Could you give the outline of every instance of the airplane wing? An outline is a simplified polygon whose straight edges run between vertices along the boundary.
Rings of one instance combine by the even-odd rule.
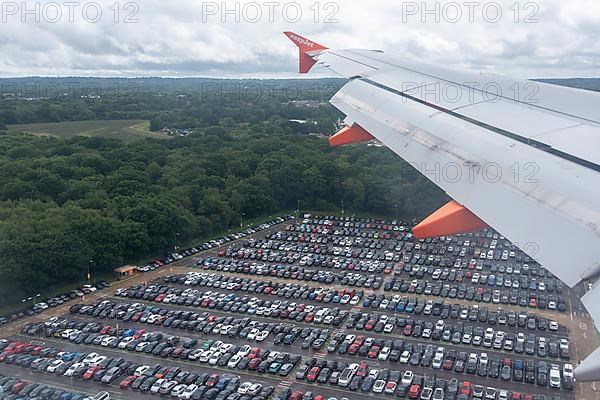
[[[332,146],[377,139],[413,166],[447,193],[453,200],[414,228],[414,234],[420,238],[465,232],[491,226],[571,287],[598,274],[600,269],[600,93],[493,75],[455,71],[391,56],[377,50],[333,50],[291,32],[284,33],[299,47],[301,72],[308,72],[314,64],[327,67],[349,80],[331,100],[332,104],[346,115],[346,127],[329,139]],[[586,360],[575,370],[579,380],[600,379],[600,352],[596,352],[593,360]],[[600,319],[600,290],[597,285],[582,298],[597,326]]]

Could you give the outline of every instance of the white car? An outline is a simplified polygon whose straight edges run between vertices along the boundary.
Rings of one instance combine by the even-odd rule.
[[[121,340],[117,346],[120,349],[125,349],[130,342],[134,340],[135,340],[132,335],[131,337],[127,337]]]
[[[386,361],[389,357],[391,350],[391,348],[387,346],[386,346],[382,348],[378,356],[378,359],[381,360]],[[381,393],[380,391],[379,393]]]
[[[181,395],[179,395],[179,398],[183,400],[187,400],[191,399],[195,392],[197,391],[198,387],[198,386],[194,384],[190,384],[192,385],[187,386]]]
[[[258,383],[253,383],[248,390],[247,394],[254,396],[259,394],[262,388],[262,384]]]
[[[57,368],[64,364],[64,361],[59,359],[52,362],[46,369],[47,372],[51,373],[55,373]]]
[[[168,381],[162,377],[161,379],[159,379],[151,386],[150,391],[152,394],[156,394],[160,392],[159,391],[162,385]]]
[[[561,380],[559,366],[555,364],[552,364],[551,367],[549,375],[549,381],[550,387],[559,389],[561,386]]]
[[[574,373],[573,372],[573,368],[572,364],[567,363],[563,365],[563,376],[566,377],[573,378]]]
[[[79,362],[72,364],[67,370],[66,372],[65,370],[64,376],[68,376],[69,377],[73,376],[74,373],[76,369],[85,365],[85,364],[81,362]]]
[[[404,363],[404,364],[408,363],[408,362],[410,358],[410,352],[405,350],[406,351],[403,351],[400,357],[399,362]]]
[[[146,365],[142,365],[135,370],[133,375],[138,376],[138,377],[143,375],[145,372],[145,371],[149,369],[150,367]]]
[[[110,346],[111,344],[112,343],[118,340],[118,338],[113,336],[109,336],[102,340],[101,345],[101,346],[106,347]]]
[[[268,336],[269,335],[269,331],[263,330],[265,331],[261,331],[255,336],[255,340],[261,342],[265,340]]]
[[[237,354],[241,356],[242,357],[244,357],[250,353],[251,349],[252,349],[250,345],[244,345],[238,350]]]
[[[228,362],[227,367],[230,368],[236,368],[239,363],[242,359],[242,356],[238,354],[235,354]]]
[[[209,365],[216,365],[221,357],[224,353],[222,353],[219,351],[213,354],[208,361]]]
[[[249,389],[251,388],[252,384],[251,382],[243,382],[239,387],[237,391],[239,394],[243,395],[247,394]]]
[[[372,391],[375,393],[382,393],[386,385],[386,382],[387,381],[379,379],[381,380],[376,380],[373,386]]]
[[[412,384],[412,382],[414,378],[414,374],[412,371],[408,370],[406,371],[405,371],[402,377],[401,383],[404,384],[408,385]]]
[[[206,350],[200,355],[199,360],[200,362],[205,363],[209,361],[212,356],[214,352],[211,350]]]
[[[87,365],[91,364],[96,363],[99,356],[97,353],[93,352],[91,353],[90,353],[84,358],[82,362]]]
[[[174,397],[179,397],[184,393],[187,388],[187,385],[183,384],[178,384],[171,390],[170,395]]]

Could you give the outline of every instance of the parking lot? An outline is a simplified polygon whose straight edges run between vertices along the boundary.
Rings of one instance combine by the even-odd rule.
[[[153,266],[145,274],[98,291],[84,301],[77,299],[22,320],[1,344],[0,373],[71,392],[90,393],[106,390],[116,398],[149,398],[157,393],[185,399],[233,400],[260,399],[303,400],[376,398],[447,399],[551,399],[598,398],[594,388],[573,383],[572,372],[587,345],[592,350],[596,337],[573,340],[578,307],[569,288],[494,231],[422,241],[413,239],[408,224],[334,217],[308,217],[295,221],[291,219],[239,238],[230,238],[181,258],[175,254],[169,265]],[[9,391],[19,382],[7,383]]]

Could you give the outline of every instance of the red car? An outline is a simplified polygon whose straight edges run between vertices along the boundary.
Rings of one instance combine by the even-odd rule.
[[[364,361],[363,360],[360,364],[358,369],[356,373],[356,376],[363,377],[367,375],[368,373],[368,364]]]
[[[247,358],[252,359],[260,357],[261,349],[257,347],[254,348],[252,348],[250,352],[247,357]]]
[[[538,307],[537,306],[537,300],[535,298],[531,298],[529,302],[529,307],[534,308]]]
[[[154,377],[157,379],[163,379],[165,376],[170,370],[170,368],[166,367],[165,367],[161,369],[156,373],[155,372]]]
[[[302,399],[303,393],[300,391],[294,391],[290,396],[288,400],[300,400]]]
[[[135,338],[133,339],[137,339],[142,338],[140,337],[146,333],[146,331],[142,329],[140,330],[139,330],[135,333],[133,337]]]
[[[376,345],[371,347],[368,353],[368,357],[371,358],[376,358],[378,355],[380,350],[380,346],[376,346]]]
[[[403,330],[403,334],[406,336],[410,336],[412,333],[412,329],[413,329],[412,325],[406,325]]]
[[[10,389],[13,394],[18,394],[25,386],[29,384],[29,382],[21,381],[16,383]]]
[[[408,393],[408,397],[412,399],[418,399],[421,390],[421,386],[417,384],[412,384],[414,385],[411,385]]]
[[[119,388],[125,389],[129,388],[136,378],[137,380],[137,376],[133,375],[131,375],[122,380],[119,385],[121,387]]]
[[[307,381],[312,382],[314,382],[316,379],[318,375],[320,370],[319,367],[312,367],[309,371],[306,377]]]
[[[251,370],[256,370],[258,366],[262,361],[260,358],[254,358],[252,359],[251,359],[247,366],[248,369]]]
[[[91,367],[83,374],[83,379],[86,380],[91,380],[93,377],[101,368],[100,366],[95,365]]]
[[[154,301],[157,302],[162,302],[166,296],[166,294],[164,293],[159,294],[157,297],[156,297]]]
[[[27,343],[14,343],[14,347],[12,351],[14,353],[21,353],[31,344]]]
[[[454,360],[450,359],[445,359],[443,363],[443,369],[446,370],[451,370],[453,368]]]
[[[218,374],[213,374],[212,373],[206,382],[206,386],[210,388],[214,387],[219,381],[220,377]]]
[[[369,331],[373,330],[376,322],[373,320],[368,320],[366,324],[365,325],[364,329]]]
[[[463,395],[470,396],[472,392],[472,386],[470,382],[464,381],[460,388],[460,394]]]
[[[349,347],[348,352],[348,354],[352,355],[356,355],[358,352],[360,346],[358,343],[354,343]]]
[[[105,325],[107,326],[103,326],[99,333],[100,335],[104,335],[108,334],[108,332],[113,328],[109,325]]]

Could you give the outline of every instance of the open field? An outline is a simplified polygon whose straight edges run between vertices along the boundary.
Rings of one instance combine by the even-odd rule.
[[[150,132],[148,122],[143,120],[100,120],[98,121],[75,121],[52,123],[29,124],[17,125],[9,125],[8,127],[10,132],[25,132],[33,135],[42,136],[51,136],[69,138],[77,136],[95,137],[118,138],[128,142],[145,138],[154,138],[165,139],[170,137],[154,132]]]

